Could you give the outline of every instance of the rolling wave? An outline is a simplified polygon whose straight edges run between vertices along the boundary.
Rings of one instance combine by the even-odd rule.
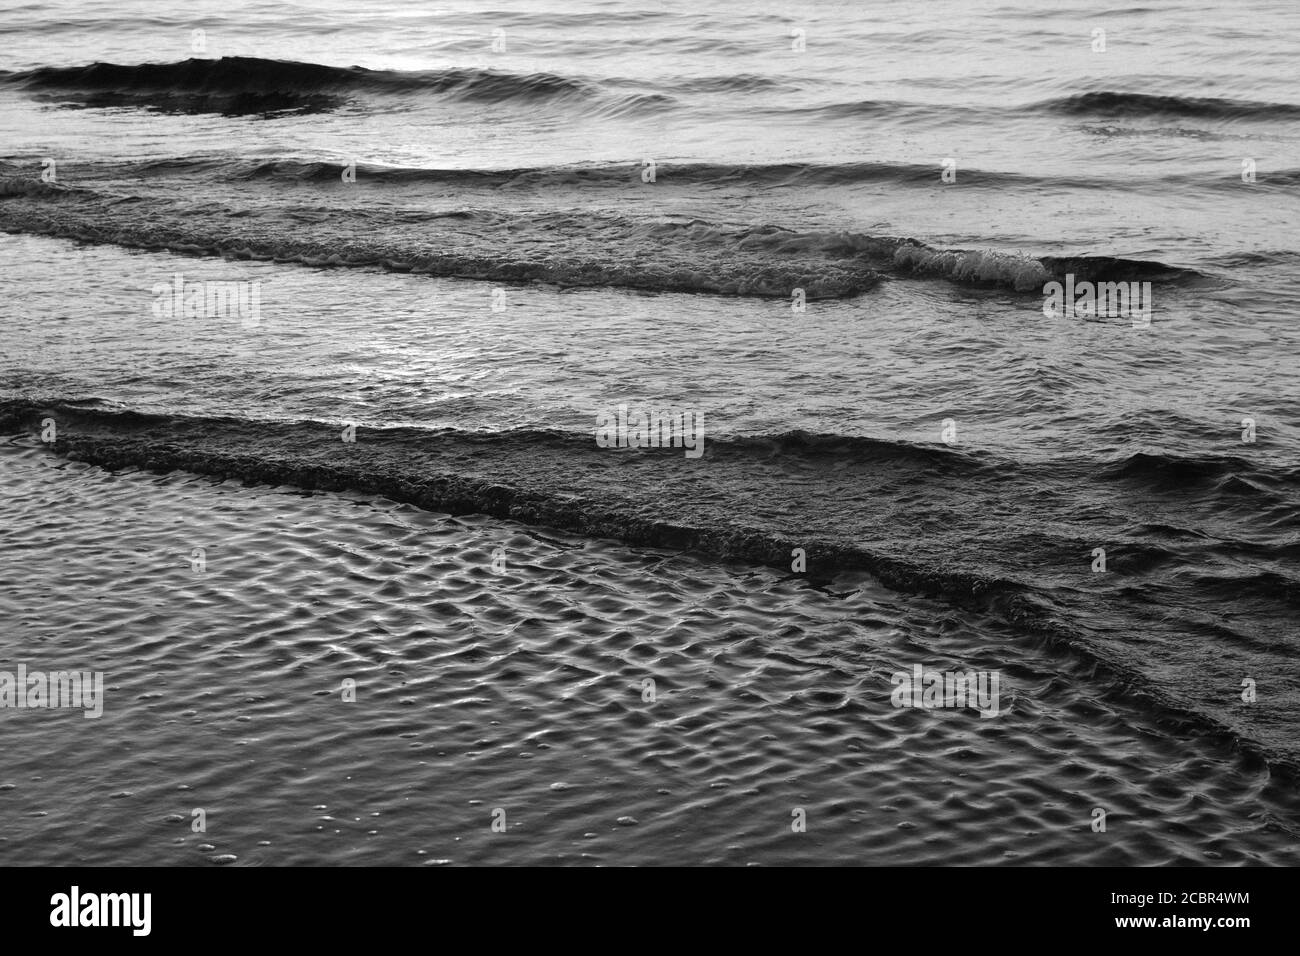
[[[35,435],[50,418],[59,426],[52,450],[71,459],[114,469],[181,470],[249,482],[371,494],[453,515],[481,514],[644,546],[687,550],[719,558],[788,569],[796,548],[808,553],[810,581],[827,582],[840,571],[866,571],[896,590],[935,597],[1001,617],[1009,626],[1091,661],[1094,677],[1123,682],[1131,695],[1183,729],[1225,738],[1287,772],[1296,772],[1291,756],[1244,735],[1227,715],[1199,706],[1086,634],[1044,589],[997,573],[996,567],[972,568],[942,548],[928,550],[910,535],[862,537],[792,533],[736,517],[738,500],[755,482],[802,474],[808,457],[841,454],[904,483],[935,482],[931,495],[941,495],[954,483],[931,466],[948,459],[966,470],[981,464],[967,456],[894,442],[800,433],[715,442],[700,461],[685,460],[678,450],[599,450],[590,436],[539,429],[494,433],[441,429],[358,427],[351,444],[341,442],[338,424],[193,417],[109,408],[101,401],[0,401],[0,429]],[[1266,570],[1243,578],[1203,577],[1202,584],[1216,590],[1246,588],[1253,598],[1295,606],[1297,584],[1292,576]],[[1131,549],[1130,575],[1148,574],[1174,562],[1173,546],[1136,543]],[[678,508],[676,494],[690,487],[701,508]],[[989,462],[989,480],[1010,481],[1001,465]],[[1078,552],[1077,542],[1060,539],[1051,547]],[[944,520],[958,520],[964,509],[959,500]],[[729,509],[703,504],[731,495]],[[1110,606],[1122,598],[1123,590],[1105,599]],[[1264,643],[1259,654],[1278,650]],[[943,507],[933,497],[928,509]]]
[[[422,71],[387,71],[248,57],[223,57],[219,59],[192,59],[171,63],[125,65],[100,62],[80,67],[46,67],[0,74],[0,83],[57,101],[87,107],[131,106],[165,112],[243,114],[312,112],[336,109],[346,104],[351,93],[440,95],[450,100],[481,104],[531,104],[561,100],[591,100],[604,109],[652,110],[672,101],[662,94],[603,98],[599,86],[581,79],[545,73],[516,74],[488,69],[458,68]]]
[[[535,462],[534,476],[546,460],[568,460],[574,469],[602,468],[625,453],[687,463],[680,448],[610,450],[597,447],[591,434],[542,429],[479,432],[448,428],[356,428],[354,445],[362,454],[339,457],[339,426],[322,422],[255,421],[241,418],[203,418],[118,408],[93,399],[42,402],[15,399],[0,401],[0,430],[36,430],[51,416],[60,425],[54,449],[68,456],[109,467],[171,468],[309,488],[375,492],[431,510],[494,515],[657,547],[694,549],[720,557],[786,566],[792,543],[767,531],[727,526],[698,526],[629,512],[617,497],[601,499],[519,476],[507,484],[494,474],[488,458],[526,456]],[[900,588],[970,600],[1019,591],[1019,584],[957,569],[939,569],[844,543],[820,542],[818,564],[821,571],[867,570]],[[924,469],[947,455],[959,460],[961,454],[898,442],[790,433],[766,439],[710,440],[709,456],[729,458],[743,468],[776,453],[792,456],[848,451],[885,465],[890,457]]]
[[[1134,479],[1176,486],[1191,486],[1214,483],[1234,475],[1253,472],[1255,463],[1236,455],[1214,456],[1203,455],[1199,456],[1178,455],[1165,452],[1136,452],[1121,459],[1110,468],[1109,475],[1116,478]],[[1278,476],[1282,481],[1300,486],[1300,467],[1283,471]]]
[[[853,186],[863,184],[931,188],[938,182],[938,168],[932,164],[877,162],[733,163],[689,162],[656,164],[656,186],[659,190],[680,187],[749,187],[784,188]],[[534,190],[553,187],[618,188],[640,187],[643,162],[627,163],[495,168],[451,167],[410,167],[356,163],[358,182],[391,185],[418,185],[511,190]],[[337,163],[289,158],[266,159],[216,155],[196,155],[141,160],[97,161],[84,167],[98,179],[148,179],[169,176],[188,176],[206,180],[334,183],[339,179],[341,167]],[[1133,177],[1117,182],[1111,179],[968,168],[961,171],[962,188],[1149,191],[1154,188],[1240,188],[1240,179],[1232,175],[1215,178],[1189,173]],[[1257,187],[1286,187],[1300,185],[1300,170],[1271,170],[1260,174]],[[626,103],[601,108],[616,112],[630,107]]]
[[[26,89],[231,93],[258,92],[321,91],[355,89],[398,92],[420,90],[438,93],[448,92],[491,101],[517,97],[527,99],[592,92],[591,85],[581,80],[542,73],[518,75],[483,69],[450,69],[423,71],[372,70],[357,66],[341,67],[295,61],[236,56],[213,59],[192,58],[185,61],[128,65],[99,62],[79,67],[44,67],[0,74],[0,82]]]
[[[933,188],[938,180],[938,167],[931,164],[880,162],[733,163],[689,162],[656,164],[656,188],[663,190],[700,187],[791,188],[872,185]],[[356,162],[357,183],[493,190],[536,190],[560,188],[603,189],[640,188],[643,162],[496,168],[394,166]],[[247,158],[238,156],[200,155],[137,160],[99,161],[84,164],[68,163],[64,167],[107,181],[189,177],[199,181],[311,183],[332,184],[339,180],[342,167],[336,162],[290,158]],[[1126,190],[1149,192],[1155,188],[1193,189],[1240,188],[1241,182],[1235,174],[1216,177],[1187,173],[1128,178],[1121,182],[1100,178],[967,168],[961,172],[962,189],[1085,190]],[[1255,188],[1282,188],[1300,185],[1300,169],[1262,171]],[[0,176],[8,169],[17,175],[20,165],[0,161]],[[627,104],[612,104],[601,109],[616,112],[629,108]]]
[[[800,289],[807,298],[845,298],[871,290],[881,276],[935,278],[962,284],[1031,292],[1071,272],[1079,281],[1154,281],[1192,285],[1206,280],[1202,274],[1156,262],[1105,256],[1036,257],[994,250],[939,250],[915,239],[838,231],[797,231],[774,225],[730,226],[698,220],[567,212],[504,214],[472,209],[415,212],[389,208],[371,209],[363,216],[325,206],[307,211],[298,206],[276,210],[270,199],[246,209],[204,202],[199,213],[182,201],[136,197],[0,175],[0,229],[148,249],[294,262],[314,266],[366,266],[470,279],[787,298]]]
[[[656,183],[660,188],[678,186],[744,186],[789,187],[873,184],[932,186],[938,179],[938,168],[933,165],[885,162],[737,164],[688,162],[656,164]],[[641,163],[491,169],[406,167],[357,164],[358,178],[388,184],[431,184],[502,189],[534,189],[553,186],[614,187],[640,184]],[[340,167],[334,163],[288,159],[254,159],[214,156],[96,164],[96,172],[105,176],[203,175],[232,180],[266,180],[292,182],[333,182],[339,178]],[[994,170],[963,169],[962,187],[1105,188],[1114,185],[1108,180],[1050,176]],[[1134,188],[1149,188],[1155,180],[1134,180]]]

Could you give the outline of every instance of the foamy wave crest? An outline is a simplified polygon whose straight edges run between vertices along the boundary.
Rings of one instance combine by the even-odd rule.
[[[1045,283],[1051,281],[1052,275],[1040,260],[991,251],[943,251],[921,246],[903,245],[894,254],[894,265],[900,271],[967,282],[1005,286],[1020,292],[1041,289]]]

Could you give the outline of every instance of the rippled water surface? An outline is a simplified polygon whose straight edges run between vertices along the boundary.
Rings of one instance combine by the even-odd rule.
[[[5,593],[6,655],[19,651],[46,668],[102,669],[106,675],[104,716],[91,723],[78,712],[19,711],[7,714],[3,855],[8,863],[185,864],[203,860],[261,865],[340,863],[663,863],[1296,862],[1288,793],[1270,786],[1268,770],[1213,746],[1176,743],[1124,704],[1099,700],[1082,667],[1017,641],[1000,626],[929,601],[906,600],[859,575],[820,589],[771,572],[538,531],[487,519],[460,519],[355,496],[307,496],[288,488],[250,489],[179,474],[109,473],[14,445],[0,453],[5,527],[4,578],[27,583]],[[889,674],[921,658],[937,669],[1001,668],[1009,714],[983,721],[971,711],[925,712],[891,707]],[[1106,835],[1088,830],[1096,804],[1115,814]],[[494,549],[507,549],[506,574],[487,570]],[[789,828],[794,807],[811,821],[806,835]],[[207,832],[191,832],[194,808],[206,811]],[[193,570],[192,548],[205,548],[206,569]],[[343,703],[342,681],[355,681],[356,702]],[[505,833],[490,829],[495,810],[505,810]]]

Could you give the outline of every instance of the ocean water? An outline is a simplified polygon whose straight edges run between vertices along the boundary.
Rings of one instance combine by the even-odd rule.
[[[103,718],[5,710],[13,738],[0,801],[5,862],[724,863],[1294,863],[1300,822],[1296,622],[1300,599],[1300,332],[1297,328],[1300,10],[1288,3],[1098,5],[1006,3],[538,3],[511,4],[201,3],[178,15],[136,3],[18,3],[0,23],[0,416],[5,428],[0,666],[102,668],[110,689]],[[892,707],[890,675],[913,667],[998,672],[1008,709],[998,716]],[[619,406],[687,409],[704,421],[704,454],[598,447],[596,415]],[[1150,311],[1110,315],[1045,312],[1045,288],[1065,282],[1137,282]],[[186,315],[170,289],[222,281],[247,308]],[[1089,827],[1096,807],[1113,814],[1105,834]],[[342,680],[359,681],[357,703],[339,701]],[[189,830],[197,806],[221,825]]]

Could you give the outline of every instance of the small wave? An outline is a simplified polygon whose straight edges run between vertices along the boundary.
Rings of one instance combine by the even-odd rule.
[[[358,66],[340,67],[295,61],[236,56],[216,59],[193,58],[180,62],[127,65],[101,62],[79,67],[42,67],[0,75],[0,82],[27,89],[188,91],[239,93],[249,92],[324,91],[341,89],[406,90],[427,90],[454,93],[491,100],[515,97],[532,98],[561,94],[589,93],[591,85],[581,80],[543,73],[520,75],[485,69],[449,69],[426,71],[372,70]]]
[[[1300,579],[1273,570],[1252,570],[1240,575],[1210,574],[1196,575],[1195,586],[1202,596],[1215,597],[1228,603],[1243,600],[1261,600],[1273,603],[1283,603],[1292,609],[1300,609]]]
[[[0,198],[24,196],[29,197],[36,197],[53,198],[68,192],[68,187],[57,183],[47,183],[33,177],[3,176],[0,179]]]
[[[939,182],[939,168],[932,165],[884,162],[742,164],[714,163],[659,163],[656,167],[656,187],[662,190],[677,187],[766,187],[849,186],[867,184],[933,187]],[[406,167],[356,163],[356,173],[363,182],[532,190],[562,186],[593,188],[641,188],[642,162],[616,164],[568,165],[500,168],[466,168]],[[287,158],[259,159],[215,155],[142,160],[96,161],[87,170],[100,179],[144,178],[179,175],[237,181],[261,179],[290,182],[337,182],[341,168],[337,163]],[[961,172],[963,188],[1011,188],[1076,190],[1128,188],[1145,191],[1158,186],[1207,186],[1203,176],[1188,174],[1132,180],[1118,186],[1111,180],[1071,176],[1047,176],[997,170],[965,169]],[[666,107],[662,99],[638,94],[605,102],[594,111],[613,116],[631,109],[648,110]],[[1300,170],[1261,173],[1259,187],[1300,185]],[[1208,184],[1239,186],[1241,181],[1226,177]],[[0,172],[17,168],[0,160]]]
[[[1207,260],[1220,267],[1231,268],[1243,267],[1250,268],[1265,266],[1279,266],[1294,267],[1300,263],[1300,250],[1279,249],[1229,253],[1213,257]]]
[[[902,118],[909,116],[927,116],[943,110],[958,110],[970,112],[957,107],[941,107],[934,105],[892,100],[855,100],[853,101],[794,107],[769,108],[768,112],[785,115],[802,115],[812,118],[866,119],[887,117]]]
[[[676,186],[831,186],[864,183],[932,185],[938,181],[938,168],[930,165],[878,162],[849,163],[778,163],[774,164],[662,163],[656,167],[656,183],[661,189]],[[405,167],[358,164],[357,171],[368,180],[390,183],[422,183],[481,186],[488,188],[536,188],[560,185],[621,186],[640,183],[642,163],[492,169]],[[98,168],[104,175],[207,174],[229,179],[260,178],[294,181],[338,179],[339,165],[290,159],[250,160],[234,157],[178,157],[156,160],[99,164]],[[974,169],[962,171],[964,186],[1030,185],[1063,188],[1105,188],[1109,181],[1034,176],[1029,174]],[[611,102],[601,109],[620,111],[635,105],[664,106],[663,102],[652,97],[637,96]]]
[[[1185,456],[1164,452],[1137,452],[1123,457],[1109,465],[1103,473],[1107,478],[1134,482],[1157,489],[1214,489],[1231,494],[1250,496],[1266,495],[1270,492],[1259,484],[1300,486],[1300,468],[1264,469],[1253,461],[1234,455],[1212,456]]]
[[[479,103],[533,103],[561,99],[598,99],[600,91],[588,81],[545,73],[515,74],[493,70],[463,68],[425,71],[387,71],[248,57],[223,57],[219,59],[192,59],[170,63],[125,65],[101,62],[79,67],[46,67],[0,74],[0,82],[54,100],[84,107],[130,106],[172,112],[245,114],[252,113],[307,112],[335,109],[347,102],[346,93],[426,93]],[[638,103],[644,110],[660,101]]]
[[[673,87],[684,92],[699,93],[742,93],[783,89],[790,89],[792,84],[770,77],[754,74],[738,74],[726,76],[693,78],[676,82]]]
[[[1111,91],[1092,91],[1043,101],[1032,106],[1034,110],[1068,115],[1104,115],[1110,117],[1178,117],[1216,119],[1238,119],[1259,120],[1290,119],[1300,116],[1300,104],[1292,104],[1210,97],[1194,97]]]
[[[861,436],[809,432],[804,430],[795,430],[773,435],[758,435],[711,440],[711,454],[731,454],[762,458],[793,456],[803,459],[832,458],[857,462],[907,462],[941,473],[971,473],[990,470],[1006,473],[1014,466],[1009,462],[992,460],[988,455],[960,450],[943,445],[923,444]]]
[[[1209,282],[1209,277],[1193,269],[1169,265],[1158,261],[1099,255],[1084,256],[1045,256],[1040,260],[1044,267],[1057,276],[1073,273],[1078,281],[1149,281],[1170,284],[1200,285]]]
[[[968,123],[988,122],[1008,113],[1041,113],[1069,116],[1099,117],[1108,120],[1135,118],[1173,118],[1221,120],[1259,120],[1292,119],[1300,115],[1300,104],[1208,97],[1196,97],[1113,91],[1090,91],[1019,105],[973,107],[949,103],[929,103],[893,100],[860,100],[772,110],[784,114],[805,114],[810,117],[915,120],[929,122],[940,116],[949,117],[959,116]],[[1104,126],[1080,126],[1082,132],[1104,136],[1147,136],[1156,135],[1204,139],[1218,138],[1213,133],[1181,127],[1163,127],[1159,129],[1138,129],[1109,123]]]

